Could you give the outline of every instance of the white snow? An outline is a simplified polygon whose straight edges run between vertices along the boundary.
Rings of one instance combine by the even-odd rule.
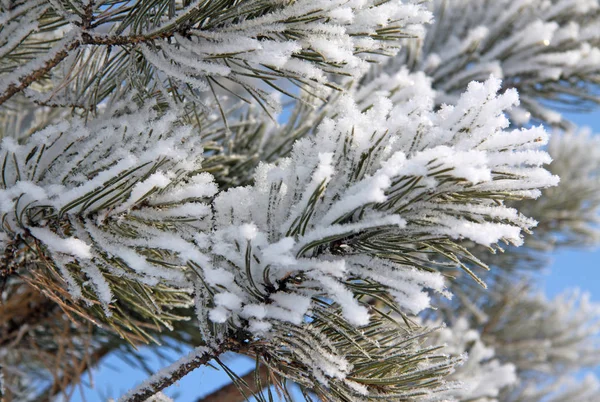
[[[86,259],[92,258],[91,246],[79,239],[71,237],[65,238],[59,236],[47,228],[38,227],[34,227],[29,229],[33,236],[34,236],[53,251],[70,255],[77,258]]]

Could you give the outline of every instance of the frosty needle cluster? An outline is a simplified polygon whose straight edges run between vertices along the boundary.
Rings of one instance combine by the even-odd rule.
[[[573,76],[590,85],[596,80],[596,19],[575,20],[598,9],[597,1],[520,1],[496,6],[503,9],[499,22],[490,22],[485,6],[467,0],[451,5],[437,0],[426,6],[417,1],[336,0],[325,1],[207,0],[81,1],[6,1],[0,7],[0,100],[1,108],[0,255],[9,303],[24,295],[45,307],[44,297],[59,307],[46,314],[66,315],[74,342],[64,353],[76,359],[86,355],[88,346],[78,323],[93,322],[89,337],[100,342],[120,337],[133,345],[171,336],[199,347],[125,395],[122,401],[163,400],[160,391],[194,368],[230,350],[246,354],[270,371],[267,384],[286,391],[286,380],[330,401],[497,398],[527,367],[501,347],[501,328],[488,334],[477,328],[480,320],[488,327],[494,322],[475,304],[466,306],[478,314],[451,319],[441,313],[429,321],[416,316],[451,299],[455,290],[464,304],[463,288],[451,284],[454,278],[486,287],[481,250],[504,251],[500,243],[518,247],[536,223],[512,206],[539,211],[520,200],[539,198],[542,189],[558,185],[558,177],[546,171],[548,135],[542,126],[514,127],[526,113],[551,124],[559,121],[537,101],[574,93]],[[14,376],[9,372],[8,394],[25,398],[32,385]],[[20,350],[2,353],[3,366],[19,367]],[[293,111],[287,122],[273,123],[282,106],[291,101]],[[35,339],[41,327],[24,327],[23,339]],[[57,361],[61,377],[69,378],[69,367]],[[583,182],[590,183],[596,172],[590,169]],[[508,36],[506,26],[522,30]],[[533,23],[533,8],[542,10]]]

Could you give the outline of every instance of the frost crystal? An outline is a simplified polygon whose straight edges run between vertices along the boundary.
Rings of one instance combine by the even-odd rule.
[[[600,81],[600,9],[598,0],[430,0],[252,0],[24,1],[0,0],[0,355],[7,399],[44,400],[74,384],[93,357],[127,344],[187,342],[196,349],[124,395],[121,401],[168,400],[161,391],[201,364],[217,364],[229,371],[219,357],[231,351],[256,359],[256,386],[279,392],[289,402],[285,384],[297,384],[303,392],[331,402],[387,400],[433,401],[570,399],[593,400],[598,395],[598,381],[591,377],[576,385],[567,380],[573,367],[597,364],[598,306],[579,296],[549,302],[517,290],[520,267],[536,262],[537,253],[555,246],[598,242],[599,145],[588,133],[575,134],[551,105],[589,106],[598,102],[595,87]],[[559,125],[561,131],[550,140],[544,129],[529,122]],[[551,387],[540,386],[540,378],[561,378]]]
[[[588,105],[597,101],[593,95],[598,78],[600,61],[600,6],[597,0],[500,0],[489,3],[471,0],[435,0],[430,3],[435,23],[428,27],[424,40],[418,45],[413,42],[406,46],[397,60],[389,65],[389,70],[393,71],[407,64],[411,69],[424,71],[432,80],[434,88],[438,91],[437,103],[453,103],[472,80],[485,80],[491,74],[503,78],[505,88],[518,88],[522,104],[510,112],[512,120],[519,124],[525,124],[532,118],[554,124],[563,122],[561,115],[539,100],[548,99],[567,105],[577,98],[577,105]]]
[[[414,117],[417,127],[407,124],[404,110],[416,104],[431,104],[426,100],[394,103],[383,97],[376,98],[368,111],[363,113],[349,97],[340,101],[335,119],[325,119],[314,137],[297,141],[289,158],[274,164],[263,164],[257,169],[254,186],[229,189],[215,199],[215,229],[211,251],[216,257],[212,263],[221,272],[229,272],[227,282],[211,282],[224,288],[217,295],[238,294],[241,304],[219,305],[208,315],[220,322],[227,318],[236,323],[240,317],[251,320],[255,329],[258,322],[277,320],[299,324],[305,315],[310,315],[310,299],[319,298],[337,303],[348,321],[360,326],[368,321],[368,309],[352,296],[355,288],[360,282],[376,283],[393,295],[398,307],[414,315],[430,305],[427,290],[444,292],[444,282],[438,273],[415,269],[419,266],[435,267],[435,261],[422,260],[418,247],[434,247],[436,237],[459,240],[468,239],[487,246],[503,241],[521,244],[520,230],[534,227],[535,222],[502,205],[502,200],[511,196],[537,196],[540,188],[555,185],[558,180],[540,166],[550,161],[546,153],[534,149],[545,143],[548,138],[541,128],[506,131],[508,124],[503,112],[518,101],[514,92],[496,95],[501,81],[491,79],[484,83],[473,83],[455,106],[448,106],[436,113],[424,107]],[[412,130],[418,135],[405,137]]]

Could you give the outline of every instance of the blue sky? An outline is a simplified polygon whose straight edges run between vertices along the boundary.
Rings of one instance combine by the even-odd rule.
[[[600,250],[585,249],[560,251],[552,255],[552,263],[539,275],[538,287],[550,298],[555,296],[569,288],[578,288],[591,294],[591,300],[600,303]],[[144,372],[130,368],[126,363],[114,356],[110,356],[103,360],[99,368],[94,371],[94,377],[95,389],[88,386],[81,387],[81,392],[75,392],[73,402],[105,402],[108,397],[117,398],[134,385],[144,380],[147,376]],[[229,382],[228,377],[224,374],[208,367],[204,367],[195,371],[170,388],[167,393],[175,397],[176,402],[194,402],[200,397],[211,393]],[[590,126],[594,132],[600,133],[600,111],[588,114],[572,114],[567,117],[580,126]],[[225,362],[241,376],[254,368],[254,363],[249,359],[231,355],[224,358]],[[151,367],[161,368],[165,364],[153,356],[148,354]],[[600,368],[596,368],[595,372],[600,378]],[[180,356],[172,355],[174,360]]]
[[[550,266],[545,269],[540,278],[540,286],[550,298],[569,288],[577,288],[590,293],[593,301],[600,302],[600,250],[596,249],[579,249],[577,250],[565,250],[555,253],[552,257],[552,262]],[[598,110],[592,113],[582,114],[566,114],[564,115],[580,127],[586,126],[592,128],[593,132],[600,133],[600,111]],[[600,376],[600,370],[596,370],[599,376]]]

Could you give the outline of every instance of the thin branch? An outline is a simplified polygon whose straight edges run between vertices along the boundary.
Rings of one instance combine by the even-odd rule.
[[[43,77],[67,57],[71,51],[83,45],[110,46],[115,46],[132,45],[147,41],[168,38],[174,35],[176,31],[170,31],[149,36],[143,35],[121,36],[93,36],[85,32],[81,33],[81,39],[75,40],[71,42],[62,50],[58,52],[40,68],[21,78],[19,82],[15,84],[11,84],[0,96],[0,106],[4,103],[18,93],[29,87],[29,86]]]
[[[197,402],[243,402],[247,399],[239,390],[235,383],[232,382],[210,394],[197,400]],[[259,384],[269,384],[268,380],[269,372],[265,365],[260,365],[258,371],[254,370],[239,378],[248,385],[244,389],[248,391],[248,394],[254,395],[263,389],[263,387],[259,387]],[[258,374],[259,381],[256,380]]]
[[[67,45],[66,48],[56,53],[54,57],[45,62],[43,66],[20,79],[19,83],[10,85],[2,95],[0,95],[0,105],[1,105],[18,93],[22,91],[40,79],[61,62],[69,55],[69,52],[81,45],[80,41],[76,40]]]
[[[204,347],[199,347],[195,349],[187,355],[169,366],[160,370],[134,389],[130,391],[119,399],[119,402],[142,402],[176,382],[197,368],[207,364],[211,360],[225,352],[230,351],[240,351],[240,345],[234,339],[228,339],[216,348],[212,349]]]
[[[107,46],[118,46],[129,45],[161,39],[166,39],[172,37],[175,33],[175,31],[171,31],[153,35],[96,35],[91,35],[85,32],[82,33],[82,43],[86,45]]]

